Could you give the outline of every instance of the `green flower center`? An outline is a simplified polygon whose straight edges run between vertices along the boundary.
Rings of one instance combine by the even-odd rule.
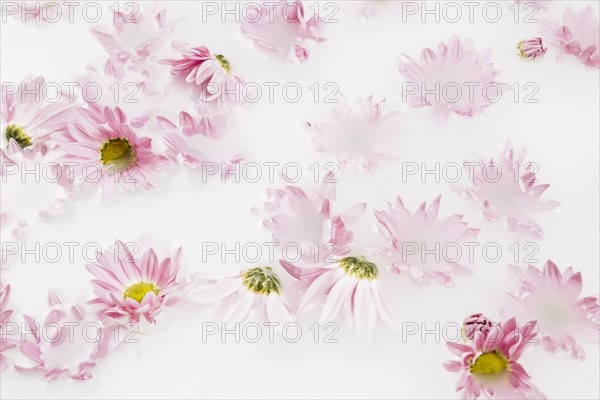
[[[523,47],[524,41],[520,41],[517,45],[517,49],[519,53],[522,58],[526,58],[526,55],[523,49]]]
[[[114,166],[117,172],[122,172],[137,162],[135,152],[127,139],[121,137],[119,138],[110,139],[104,143],[100,149],[101,160],[104,165],[110,167]]]
[[[361,256],[360,258],[354,257],[347,257],[343,258],[338,261],[340,267],[344,270],[347,275],[351,275],[359,279],[366,279],[371,280],[375,279],[378,275],[378,270],[375,264],[366,260],[366,258]]]
[[[219,63],[222,69],[226,71],[229,74],[231,71],[231,66],[229,62],[224,56],[220,54],[216,54],[215,57],[215,58]]]
[[[158,295],[159,290],[154,284],[145,282],[141,282],[137,283],[126,288],[123,295],[123,299],[130,298],[135,300],[139,303],[144,299],[145,295],[149,292],[153,292]]]
[[[508,360],[501,354],[495,350],[493,351],[481,354],[470,367],[470,372],[473,374],[483,374],[487,375],[500,373],[508,369]]]
[[[277,275],[273,271],[271,267],[258,267],[247,270],[242,273],[242,279],[243,283],[249,290],[255,292],[253,293],[268,295],[272,293],[280,294],[281,290],[281,284]]]
[[[32,141],[31,137],[26,134],[23,127],[15,124],[8,124],[5,129],[5,136],[7,140],[14,139],[17,143],[22,149],[32,145]]]

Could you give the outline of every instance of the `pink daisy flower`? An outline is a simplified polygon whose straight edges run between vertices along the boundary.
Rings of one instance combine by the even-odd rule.
[[[463,334],[466,339],[470,341],[474,341],[476,333],[481,333],[485,336],[497,325],[484,315],[480,313],[469,315],[463,322]]]
[[[116,241],[116,252],[108,251],[103,251],[97,262],[85,266],[96,278],[91,281],[97,297],[89,302],[99,307],[98,314],[102,317],[119,318],[128,317],[130,322],[138,322],[142,316],[149,322],[154,324],[158,316],[164,308],[181,304],[185,304],[185,300],[173,295],[173,293],[186,287],[189,282],[179,275],[181,248],[177,250],[172,258],[168,257],[160,261],[152,247],[142,254],[141,260],[136,260],[127,247],[120,241]]]
[[[282,325],[295,321],[282,292],[282,286],[278,276],[271,267],[254,267],[236,273],[217,278],[213,277],[203,277],[204,282],[190,292],[190,299],[200,304],[215,304],[221,309],[221,313],[224,323],[231,324],[249,322],[276,322]]]
[[[125,335],[119,336],[118,331],[104,326],[99,318],[89,311],[86,305],[76,305],[69,308],[64,306],[54,292],[50,292],[49,301],[51,308],[43,323],[38,322],[30,316],[23,316],[29,330],[33,335],[34,341],[27,341],[20,344],[19,348],[22,354],[35,364],[31,367],[15,365],[15,369],[21,372],[30,373],[43,373],[48,380],[54,380],[65,377],[69,377],[75,380],[86,380],[92,378],[92,372],[98,362],[106,357],[120,345]]]
[[[324,23],[315,15],[309,17],[305,16],[304,6],[301,0],[280,0],[276,5],[258,4],[248,7],[245,16],[240,23],[240,27],[243,34],[253,41],[255,45],[267,51],[279,55],[284,61],[303,62],[308,59],[309,53],[305,43],[309,41],[320,42],[326,40],[318,35]]]
[[[391,161],[396,159],[395,150],[398,146],[397,136],[402,130],[400,112],[384,113],[385,100],[374,104],[372,96],[353,104],[348,102],[342,97],[339,108],[334,114],[333,123],[315,123],[310,125],[311,129],[315,134],[313,144],[317,151],[328,151],[336,153],[337,162],[344,166],[355,164],[373,173],[380,161]]]
[[[394,204],[388,202],[386,210],[375,210],[376,223],[382,235],[388,240],[389,244],[382,246],[375,245],[368,248],[370,252],[386,258],[391,264],[391,270],[395,273],[408,272],[413,280],[418,284],[424,286],[430,284],[431,280],[436,280],[445,285],[452,286],[454,282],[451,274],[470,274],[473,261],[469,259],[467,250],[461,244],[476,240],[479,229],[468,227],[462,216],[457,214],[438,220],[438,216],[441,196],[437,197],[428,208],[424,201],[415,212],[411,213],[404,205],[399,195]],[[434,250],[435,254],[426,254]]]
[[[101,108],[90,107],[78,109],[79,116],[75,121],[68,124],[68,133],[56,138],[65,154],[59,161],[65,165],[69,174],[71,181],[77,183],[82,190],[87,190],[99,184],[103,185],[103,194],[106,200],[111,198],[116,187],[128,190],[143,189],[153,189],[157,183],[153,173],[160,171],[167,163],[166,157],[154,153],[152,149],[152,140],[147,137],[138,137],[128,124],[126,116],[119,107],[113,109],[109,107]]]
[[[507,142],[500,156],[495,162],[492,158],[489,163],[482,160],[474,167],[472,181],[468,187],[458,185],[453,187],[457,191],[481,204],[485,218],[494,223],[502,220],[506,221],[507,226],[511,231],[533,236],[542,239],[543,235],[542,228],[532,218],[533,214],[544,212],[556,208],[561,203],[557,201],[542,201],[541,196],[549,188],[550,184],[536,184],[537,178],[534,170],[535,164],[525,162],[525,148],[519,154],[515,154],[511,143]]]
[[[534,60],[542,56],[546,53],[547,49],[544,45],[541,38],[533,38],[520,41],[517,46],[518,53],[521,57],[525,59]]]
[[[3,332],[3,325],[9,323],[13,311],[7,308],[7,304],[9,300],[10,294],[10,284],[5,286],[0,286],[0,332]],[[8,350],[12,349],[16,347],[16,341],[12,337],[3,335],[0,339],[0,371],[4,371],[8,366],[8,361],[6,356],[2,353]]]
[[[530,265],[526,271],[516,266],[509,266],[519,282],[519,289],[516,294],[507,294],[511,305],[502,311],[503,316],[511,315],[524,320],[532,318],[537,319],[542,337],[542,345],[545,350],[552,352],[560,350],[570,353],[573,358],[582,360],[586,357],[584,351],[579,343],[580,339],[598,343],[600,331],[599,319],[600,315],[598,297],[580,297],[582,286],[582,277],[580,272],[574,273],[571,266],[562,273],[552,261],[548,260],[542,271]]]
[[[567,7],[564,14],[562,24],[547,20],[542,21],[541,28],[541,32],[551,46],[558,50],[560,54],[557,58],[560,62],[566,56],[575,56],[580,62],[589,67],[600,68],[600,26],[598,18],[592,7],[588,6],[587,8],[577,11]]]
[[[462,344],[447,342],[447,346],[452,353],[459,357],[461,361],[448,361],[443,365],[448,371],[461,373],[456,389],[464,399],[477,399],[482,395],[490,399],[528,399],[537,400],[546,399],[545,395],[535,386],[530,381],[530,377],[520,363],[519,359],[530,343],[534,343],[536,325],[534,321],[519,327],[514,318],[500,324],[487,334],[480,332],[476,333],[472,344]]]
[[[272,234],[273,238],[281,244],[295,243],[302,250],[302,255],[313,261],[320,259],[324,253],[346,254],[349,250],[348,245],[352,242],[353,234],[347,227],[359,220],[366,210],[366,203],[360,203],[336,214],[332,210],[336,194],[336,187],[332,175],[328,173],[323,182],[307,191],[297,186],[289,185],[282,189],[267,189],[269,200],[264,205],[264,210],[253,208],[254,212],[265,217],[263,224]]]
[[[375,264],[368,261],[363,257],[340,257],[335,261],[325,261],[314,264],[305,262],[295,265],[280,259],[280,263],[289,274],[300,282],[301,292],[297,312],[308,311],[316,305],[323,304],[320,320],[321,324],[333,321],[341,312],[348,327],[355,330],[360,339],[370,341],[376,325],[378,318],[397,332],[400,328],[400,318],[391,308],[383,294],[380,284],[379,272]]]
[[[171,74],[177,80],[193,87],[195,96],[204,102],[214,102],[218,104],[231,104],[236,101],[241,102],[241,88],[245,83],[242,79],[233,74],[233,69],[228,59],[223,54],[213,54],[204,46],[193,47],[189,44],[180,40],[172,41],[173,48],[181,53],[180,58],[166,59],[158,61],[162,64],[171,65]]]
[[[446,43],[440,43],[436,51],[426,48],[422,51],[420,63],[406,55],[401,56],[399,69],[405,80],[403,96],[411,107],[432,107],[436,122],[442,126],[446,125],[450,113],[471,117],[480,113],[501,95],[506,85],[495,82],[499,72],[490,60],[493,52],[489,49],[482,52],[475,51],[471,40],[463,40],[455,36]]]
[[[66,102],[51,103],[46,101],[44,91],[45,79],[40,76],[35,78],[27,77],[17,85],[15,84],[3,83],[0,87],[1,104],[0,111],[0,130],[2,147],[6,148],[10,139],[14,139],[22,148],[28,147],[36,143],[44,147],[44,152],[53,133],[63,131],[66,127],[66,122],[71,112],[71,105]],[[66,95],[61,93],[61,99]]]

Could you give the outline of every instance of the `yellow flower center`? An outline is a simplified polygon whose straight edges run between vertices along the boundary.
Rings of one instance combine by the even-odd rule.
[[[153,292],[158,295],[159,290],[154,284],[145,282],[141,282],[137,283],[130,286],[125,289],[123,296],[124,299],[129,298],[136,300],[139,304],[143,300],[146,294],[150,292]]]
[[[231,66],[229,62],[224,56],[220,54],[216,54],[215,57],[215,58],[219,63],[222,69],[226,71],[229,74],[231,71]]]
[[[134,151],[131,145],[127,139],[121,137],[119,138],[110,139],[104,143],[100,149],[101,160],[104,165],[110,167],[114,166],[117,172],[122,172],[137,162],[137,159]]]
[[[7,140],[14,139],[17,143],[22,149],[32,145],[32,141],[31,137],[26,134],[23,127],[15,124],[8,124],[5,129],[5,136]]]
[[[360,258],[354,257],[347,257],[343,258],[338,261],[340,267],[344,270],[347,275],[351,275],[359,279],[366,279],[371,280],[375,279],[378,275],[378,270],[375,264],[366,260],[366,258],[361,256]]]
[[[474,363],[471,364],[470,369],[471,374],[483,374],[487,375],[500,373],[508,369],[508,360],[501,354],[495,350],[490,352],[484,353],[477,357]]]
[[[280,294],[281,288],[281,284],[277,275],[273,271],[271,267],[258,267],[247,270],[242,273],[242,279],[243,283],[249,290],[255,292],[253,293],[268,295],[272,293]]]

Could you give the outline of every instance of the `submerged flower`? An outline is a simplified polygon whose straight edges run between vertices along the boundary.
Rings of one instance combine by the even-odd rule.
[[[461,361],[448,361],[443,365],[447,370],[453,372],[459,372],[461,376],[458,381],[456,390],[461,392],[461,398],[470,399],[477,399],[482,395],[490,399],[526,399],[537,400],[546,399],[545,395],[530,382],[530,377],[518,361],[526,348],[535,339],[536,322],[531,322],[519,327],[514,318],[500,324],[488,334],[481,332],[475,333],[473,344],[462,344],[447,342],[447,346],[452,353],[459,357]]]
[[[559,350],[569,352],[574,359],[585,359],[585,353],[578,340],[598,342],[600,331],[599,319],[600,315],[598,297],[580,297],[582,286],[582,277],[580,272],[574,273],[571,266],[562,273],[552,261],[548,260],[541,271],[530,265],[525,272],[519,267],[511,266],[512,271],[519,281],[519,289],[516,294],[506,294],[510,300],[510,306],[502,311],[503,316],[514,316],[521,320],[537,319],[542,337],[542,345],[545,350],[552,352]]]
[[[560,61],[566,56],[574,56],[583,64],[590,67],[600,68],[600,26],[598,18],[593,8],[589,6],[586,8],[578,11],[574,11],[569,7],[566,8],[563,18],[562,25],[552,21],[546,20],[542,20],[541,31],[542,34],[550,45],[559,51],[558,61]]]
[[[378,318],[395,330],[399,330],[400,319],[389,305],[383,294],[380,284],[379,272],[377,266],[363,257],[347,256],[333,262],[329,261],[312,264],[303,263],[295,265],[280,259],[281,264],[291,276],[298,280],[302,286],[300,301],[298,307],[299,312],[306,311],[318,304],[324,304],[320,319],[321,323],[326,323],[335,319],[338,314],[342,313],[348,326],[354,329],[361,339],[370,341]]]
[[[282,292],[281,283],[278,276],[271,267],[255,267],[236,273],[217,278],[213,277],[204,277],[205,282],[201,284],[190,292],[190,299],[201,304],[216,304],[222,308],[222,320],[228,324],[248,322],[276,322],[282,325],[293,321],[293,317]]]
[[[323,42],[324,38],[318,36],[318,31],[322,28],[323,22],[315,15],[309,18],[305,16],[304,6],[301,0],[280,0],[275,4],[251,4],[247,9],[246,14],[240,23],[241,32],[252,40],[257,46],[265,50],[279,55],[285,60],[303,62],[308,58],[309,53],[305,46],[305,41]]]
[[[5,355],[1,353],[16,347],[16,342],[11,336],[5,335],[3,326],[9,322],[13,311],[7,308],[7,304],[9,300],[10,292],[10,285],[3,286],[5,287],[0,286],[0,359],[0,371],[4,371],[8,366],[8,361]]]
[[[534,38],[520,41],[517,46],[518,53],[522,58],[526,59],[530,59],[534,60],[542,56],[547,52],[547,48],[543,46],[542,38]]]
[[[480,332],[485,336],[490,332],[492,328],[495,324],[489,319],[481,313],[473,314],[463,320],[463,334],[466,339],[473,342],[476,333]]]
[[[415,107],[432,107],[437,123],[442,126],[446,125],[450,113],[471,117],[480,113],[499,98],[505,88],[504,84],[495,82],[499,72],[490,61],[492,50],[486,50],[482,52],[475,51],[471,40],[462,40],[458,37],[452,37],[447,44],[442,42],[438,46],[437,51],[427,48],[422,51],[420,63],[406,55],[402,56],[400,62],[400,71],[405,80],[403,98],[407,99],[410,106]]]
[[[181,248],[177,250],[174,256],[159,260],[154,250],[150,248],[143,253],[140,260],[136,260],[125,244],[117,240],[115,252],[107,251],[103,252],[96,263],[85,266],[97,278],[91,281],[97,298],[89,302],[99,307],[99,315],[104,317],[117,318],[128,317],[130,322],[138,322],[142,316],[151,323],[155,323],[158,315],[166,307],[186,303],[181,299],[172,294],[184,288],[188,283],[179,275]]]
[[[374,171],[380,161],[388,161],[396,159],[395,151],[397,147],[397,136],[402,130],[400,112],[383,113],[385,99],[374,105],[372,96],[351,105],[343,98],[339,110],[334,112],[333,123],[314,123],[310,125],[312,130],[315,134],[313,143],[317,151],[330,151],[336,154],[337,160],[342,166],[357,164],[369,171]]]
[[[537,184],[537,177],[535,173],[535,163],[525,162],[525,148],[519,154],[515,154],[511,143],[507,142],[500,156],[495,162],[492,158],[489,163],[482,160],[473,169],[473,175],[469,186],[454,185],[453,189],[480,203],[484,210],[483,213],[486,219],[493,222],[504,220],[511,231],[543,238],[542,228],[533,219],[533,214],[544,212],[556,208],[561,203],[557,201],[542,201],[541,196],[549,188],[550,184]]]
[[[428,208],[424,201],[413,214],[405,207],[399,195],[394,204],[388,203],[386,210],[374,211],[379,232],[390,242],[384,246],[371,246],[367,248],[372,252],[388,259],[391,264],[391,270],[396,273],[408,272],[415,282],[421,285],[428,285],[433,279],[449,286],[453,285],[452,273],[463,274],[469,274],[472,266],[466,251],[460,247],[463,243],[473,241],[477,236],[479,229],[468,227],[467,223],[462,219],[462,215],[453,215],[438,221],[438,215],[441,197],[437,197]]]

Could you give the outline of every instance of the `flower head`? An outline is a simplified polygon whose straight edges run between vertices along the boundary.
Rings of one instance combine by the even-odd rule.
[[[598,297],[580,297],[582,286],[582,277],[580,272],[574,273],[571,266],[562,273],[552,261],[548,260],[542,271],[531,265],[525,271],[515,266],[510,266],[519,283],[519,290],[514,294],[507,294],[511,305],[503,310],[503,315],[527,319],[533,318],[537,320],[542,336],[542,346],[548,351],[553,352],[560,350],[570,353],[574,359],[585,359],[585,354],[578,340],[598,342],[600,329],[599,321],[600,313]]]
[[[520,41],[517,45],[518,54],[525,59],[529,59],[534,60],[542,56],[547,52],[547,48],[543,46],[542,38],[533,38]]]
[[[379,232],[390,242],[384,246],[371,246],[367,248],[372,252],[388,259],[391,264],[391,270],[396,273],[408,272],[414,281],[421,285],[428,285],[432,279],[449,286],[453,285],[452,273],[465,274],[470,273],[472,261],[466,256],[466,252],[459,249],[454,252],[443,250],[476,239],[479,229],[469,227],[467,223],[462,219],[462,215],[453,215],[438,221],[438,215],[441,198],[439,195],[428,208],[424,201],[414,213],[407,210],[399,196],[394,204],[388,203],[386,210],[378,210],[374,211]],[[435,254],[427,254],[433,250]]]
[[[494,326],[496,324],[482,314],[480,313],[469,315],[463,322],[463,334],[468,341],[473,341],[476,333],[480,332],[486,336]]]

